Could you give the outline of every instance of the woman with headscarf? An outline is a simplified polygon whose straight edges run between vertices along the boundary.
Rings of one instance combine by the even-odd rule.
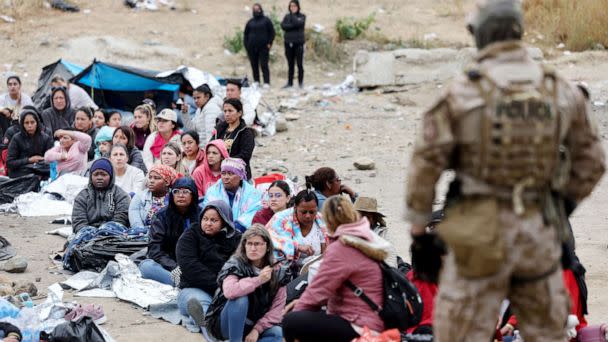
[[[184,315],[190,315],[200,328],[203,324],[204,315],[218,287],[217,276],[223,265],[235,251],[241,238],[241,233],[234,229],[231,212],[227,204],[221,201],[209,202],[202,211],[199,221],[199,225],[185,232],[178,241],[177,248],[177,261],[181,271],[179,286],[181,289],[177,299],[180,312]]]
[[[208,188],[217,182],[221,176],[221,164],[223,160],[229,157],[228,151],[227,151],[223,140],[218,139],[209,142],[205,147],[204,153],[205,151],[204,159],[201,165],[196,168],[192,174],[192,177],[196,183],[199,193],[198,192],[199,198],[204,196]]]
[[[129,220],[132,228],[149,228],[152,222],[154,215],[161,209],[167,206],[169,199],[169,194],[170,188],[177,177],[175,170],[165,165],[155,164],[148,173],[147,178],[147,188],[140,192],[136,193],[131,202],[129,209]]]
[[[303,61],[305,38],[305,28],[306,16],[300,12],[300,4],[298,0],[293,0],[289,2],[289,13],[285,15],[281,24],[281,27],[284,31],[285,57],[286,56],[288,63],[288,81],[285,88],[289,88],[293,86],[293,82],[295,71],[295,64],[297,60],[298,74],[298,84],[301,89],[303,86],[304,73],[303,66]]]
[[[199,210],[196,193],[197,193],[196,185],[192,179],[187,177],[177,179],[171,188],[168,206],[159,210],[153,218],[149,233],[150,240],[148,248],[147,259],[142,262],[139,267],[143,278],[155,280],[165,284],[176,286],[174,279],[179,277],[179,271],[176,259],[176,249],[177,243],[183,232],[187,231],[194,225],[198,225],[199,214]]]
[[[87,157],[88,161],[94,160],[95,154],[96,145],[93,143],[98,132],[98,129],[95,125],[93,121],[93,110],[88,107],[81,107],[76,110],[75,114],[75,118],[74,122],[73,127],[80,132],[87,133],[90,137],[92,142],[89,149],[87,153]]]
[[[58,130],[68,128],[73,125],[75,114],[75,110],[71,108],[70,100],[65,87],[56,87],[52,89],[51,100],[51,106],[43,111],[41,115],[42,121],[46,127],[50,129],[53,135]]]
[[[120,126],[114,130],[112,137],[112,144],[116,144],[120,143],[126,146],[128,151],[128,164],[141,170],[144,174],[148,171],[143,161],[142,153],[135,146],[135,135],[132,129],[128,126]]]
[[[88,158],[87,154],[91,145],[91,139],[89,135],[85,133],[79,132],[74,129],[60,129],[55,132],[55,137],[59,138],[60,144],[46,151],[45,155],[44,155],[46,163],[57,162],[57,172],[61,175],[69,173],[76,173],[78,174],[86,170]]]
[[[253,130],[247,126],[243,117],[243,106],[240,100],[236,99],[226,99],[223,104],[224,116],[225,121],[219,123],[211,140],[220,139],[224,141],[226,148],[232,158],[238,158],[244,161],[246,165],[247,175],[246,181],[252,178],[250,162],[255,146],[255,139]]]
[[[166,108],[161,111],[156,117],[157,131],[151,133],[147,138],[142,152],[145,165],[148,169],[152,167],[152,165],[160,159],[162,150],[165,145],[170,142],[174,142],[181,145],[180,138],[180,131],[177,124],[177,114],[173,110]]]
[[[20,131],[13,136],[8,146],[7,159],[6,163],[9,177],[14,178],[30,174],[32,173],[32,167],[38,163],[44,161],[44,156],[45,152],[53,147],[53,139],[43,131],[43,127],[36,111],[31,107],[27,107],[22,110],[19,121],[20,127]]]
[[[247,23],[244,30],[244,43],[253,73],[254,83],[260,84],[260,78],[259,71],[260,65],[262,70],[264,83],[264,87],[268,88],[270,84],[270,76],[268,64],[269,60],[269,55],[275,36],[274,26],[272,22],[264,13],[262,7],[259,3],[255,3],[252,8],[253,16]]]
[[[221,165],[221,180],[216,183],[207,190],[202,204],[203,206],[212,201],[221,200],[228,204],[232,209],[233,218],[235,222],[235,227],[241,232],[245,230],[249,227],[256,212],[262,208],[261,197],[261,193],[247,181],[245,164],[241,159],[235,158],[226,158]]]

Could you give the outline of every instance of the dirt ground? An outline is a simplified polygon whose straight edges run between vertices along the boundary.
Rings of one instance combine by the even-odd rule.
[[[252,163],[256,176],[276,165],[282,165],[301,180],[321,165],[336,168],[343,180],[361,194],[377,197],[382,210],[388,217],[390,239],[407,260],[409,241],[407,225],[403,219],[405,176],[420,114],[440,91],[441,84],[423,84],[388,95],[376,90],[329,98],[323,97],[320,91],[310,90],[294,93],[277,89],[285,83],[286,70],[281,46],[274,46],[277,60],[271,67],[273,88],[264,97],[275,108],[284,100],[296,97],[301,101],[290,112],[300,115],[300,119],[289,123],[289,130],[272,137],[259,139]],[[106,61],[156,69],[170,69],[184,63],[223,76],[241,76],[250,72],[246,57],[226,55],[222,46],[223,36],[244,25],[250,14],[244,7],[253,5],[248,1],[187,1],[192,11],[162,9],[158,12],[134,11],[124,7],[121,0],[101,1],[78,1],[82,9],[90,9],[90,13],[65,13],[42,9],[18,18],[14,24],[0,23],[0,41],[5,48],[0,55],[0,65],[24,75],[24,91],[33,93],[41,67],[61,58],[84,65],[96,58]],[[306,0],[301,5],[309,26],[318,23],[331,30],[337,18],[350,15],[360,17],[376,12],[376,23],[371,27],[392,38],[406,40],[433,32],[446,46],[463,46],[472,44],[463,26],[464,17],[450,0],[382,0],[371,2],[364,0]],[[579,257],[587,269],[590,321],[597,324],[608,317],[608,292],[604,292],[608,278],[604,261],[608,253],[607,212],[603,205],[608,198],[608,187],[605,178],[590,198],[574,213],[573,220]],[[15,279],[32,281],[41,278],[36,284],[43,293],[48,285],[65,279],[55,268],[48,255],[61,249],[65,239],[43,233],[54,226],[48,223],[51,218],[26,218],[4,215],[0,220],[0,232],[14,244],[21,254],[29,257],[30,265],[25,274],[11,275]],[[184,341],[201,341],[201,336],[145,315],[143,310],[118,300],[78,299],[81,303],[102,303],[109,320],[104,326],[117,341],[178,339]],[[560,56],[550,61],[570,79],[589,83],[593,101],[608,102],[608,54],[603,51]],[[340,65],[305,62],[307,85],[337,84],[352,72],[352,58]],[[608,138],[607,106],[594,106],[594,113],[605,145]],[[375,171],[357,171],[352,165],[355,157],[372,157],[376,163]],[[268,14],[274,5],[282,18],[288,1],[270,1],[262,2]],[[463,10],[470,8],[472,1],[464,1]],[[346,47],[351,52],[359,45],[352,43]]]

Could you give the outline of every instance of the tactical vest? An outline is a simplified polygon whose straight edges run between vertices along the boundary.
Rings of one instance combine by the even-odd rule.
[[[480,110],[479,132],[470,132],[479,136],[475,144],[466,146],[459,154],[459,165],[462,171],[491,186],[510,189],[516,194],[524,189],[535,190],[545,189],[549,186],[559,160],[561,118],[557,110],[557,87],[555,75],[547,70],[543,70],[542,80],[524,79],[515,77],[511,80],[497,82],[481,70],[468,73],[470,80],[477,85],[481,96],[485,104]]]

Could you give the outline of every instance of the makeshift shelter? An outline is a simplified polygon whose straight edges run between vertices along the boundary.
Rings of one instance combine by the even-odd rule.
[[[154,99],[158,110],[168,107],[177,98],[177,94],[182,78],[176,75],[163,78],[157,78],[158,71],[137,68],[94,60],[92,64],[87,67],[70,81],[80,86],[90,94],[96,104],[103,108],[110,108],[130,112],[146,98]]]
[[[54,75],[59,75],[68,80],[81,72],[84,68],[80,66],[64,60],[60,58],[58,61],[43,67],[42,72],[38,80],[38,88],[34,94],[32,99],[37,108],[43,108],[48,106],[51,89],[51,80]]]

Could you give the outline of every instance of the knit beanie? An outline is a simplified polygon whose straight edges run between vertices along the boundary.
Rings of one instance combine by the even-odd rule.
[[[227,158],[222,161],[221,166],[221,171],[224,172],[224,171],[231,172],[239,176],[243,180],[247,180],[246,164],[242,159],[238,158]]]
[[[101,158],[94,161],[90,169],[90,173],[93,174],[96,170],[100,169],[106,172],[111,176],[113,175],[113,168],[111,163],[109,159],[105,158]]]

